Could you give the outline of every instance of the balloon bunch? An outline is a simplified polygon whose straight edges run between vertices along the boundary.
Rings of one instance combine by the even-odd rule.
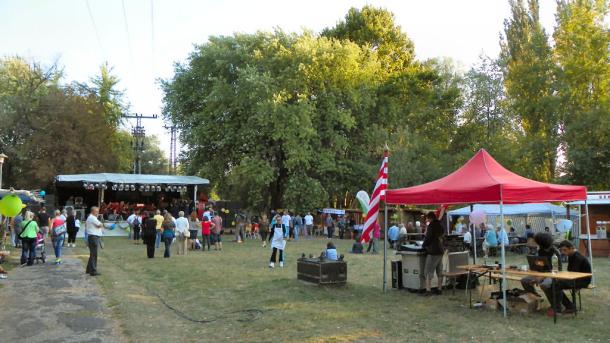
[[[7,217],[14,217],[18,215],[25,206],[24,205],[19,197],[15,194],[8,194],[3,197],[0,201],[0,214]]]

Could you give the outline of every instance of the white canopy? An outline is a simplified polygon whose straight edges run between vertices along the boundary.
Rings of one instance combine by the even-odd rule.
[[[59,183],[78,182],[101,183],[132,184],[156,184],[179,185],[205,185],[209,184],[209,180],[194,176],[161,175],[133,174],[101,173],[96,174],[84,174],[58,175],[55,181]]]
[[[568,215],[565,207],[555,205],[548,203],[532,203],[530,204],[525,204],[503,205],[503,211],[505,216],[511,216],[533,214],[543,214],[563,216]],[[483,210],[488,215],[500,215],[501,213],[499,205],[487,204],[477,204],[473,205],[473,210]],[[448,211],[448,215],[453,216],[468,216],[471,211],[469,206],[457,209],[456,209],[457,210]]]

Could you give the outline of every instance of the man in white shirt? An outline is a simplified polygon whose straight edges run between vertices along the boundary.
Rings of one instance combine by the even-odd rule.
[[[310,214],[312,213],[306,213],[308,214],[304,217],[305,227],[305,233],[306,235],[311,237],[311,236],[313,229],[314,220],[312,215]]]
[[[464,233],[463,240],[464,246],[469,250],[471,249],[472,245],[472,236],[469,229],[465,226],[463,228]]]
[[[98,248],[100,243],[100,239],[102,235],[103,224],[99,221],[97,217],[99,214],[99,207],[92,207],[89,215],[86,221],[86,232],[88,236],[88,243],[90,254],[88,262],[86,269],[86,273],[92,276],[96,276],[101,274],[97,270],[97,256]]]
[[[292,239],[294,235],[293,228],[293,222],[289,212],[287,211],[285,211],[281,219],[282,223],[288,231],[288,239],[290,240]]]
[[[177,247],[177,255],[186,255],[186,248],[187,238],[184,233],[189,231],[189,223],[188,219],[184,217],[184,211],[180,211],[177,218],[175,222],[176,226],[175,235],[176,233]]]
[[[130,231],[128,235],[128,239],[131,239],[132,235],[132,234],[134,231],[134,226],[133,224],[136,218],[136,214],[135,211],[132,210],[132,212],[130,216],[128,216],[127,220],[126,220],[129,225]]]

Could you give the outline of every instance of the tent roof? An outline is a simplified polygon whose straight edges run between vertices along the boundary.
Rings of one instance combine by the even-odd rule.
[[[555,205],[548,203],[532,203],[528,204],[519,204],[505,205],[503,208],[503,214],[506,215],[545,214],[566,215],[567,212],[565,207]],[[488,215],[500,215],[500,209],[499,205],[493,204],[473,204],[473,210],[483,210]],[[449,211],[448,210],[448,215],[457,216],[468,216],[470,213],[470,206],[465,207]]]
[[[511,172],[498,163],[486,150],[480,149],[469,161],[456,171],[440,179],[421,185],[405,188],[386,191],[386,202],[390,204],[454,204],[477,203],[499,203],[510,204],[582,200],[586,198],[586,187],[582,186],[557,185],[544,183],[528,179]]]
[[[159,184],[182,185],[205,185],[209,184],[209,180],[194,176],[159,175],[133,174],[100,173],[99,173],[97,174],[83,174],[59,175],[55,178],[57,183],[83,182],[100,183],[115,183],[119,184],[123,183],[144,184]]]

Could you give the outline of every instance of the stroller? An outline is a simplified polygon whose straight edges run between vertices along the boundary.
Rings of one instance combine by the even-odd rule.
[[[46,263],[46,262],[45,241],[43,235],[39,232],[37,234],[35,248],[35,257],[34,259],[37,264],[39,260],[43,262],[41,263]]]

